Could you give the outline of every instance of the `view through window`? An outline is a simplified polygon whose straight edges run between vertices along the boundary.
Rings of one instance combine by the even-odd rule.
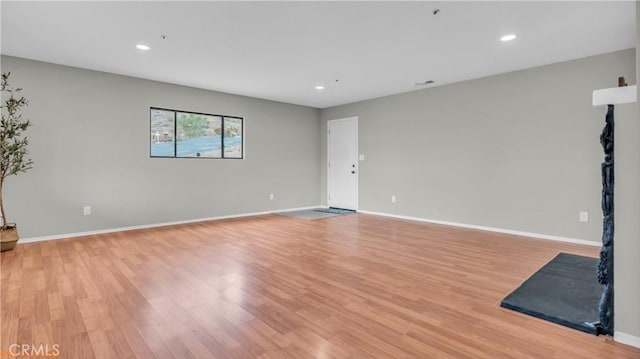
[[[157,108],[150,108],[150,149],[151,157],[198,158],[224,158],[239,159],[243,158],[243,118],[232,116],[216,115]]]

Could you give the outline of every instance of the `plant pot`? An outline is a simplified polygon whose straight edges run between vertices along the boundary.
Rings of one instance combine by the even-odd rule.
[[[9,224],[3,228],[0,226],[0,252],[2,252],[14,249],[16,247],[19,237],[16,225],[14,224]]]

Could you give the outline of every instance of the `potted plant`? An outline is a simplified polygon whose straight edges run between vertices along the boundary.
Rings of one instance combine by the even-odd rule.
[[[0,133],[0,216],[0,251],[12,250],[16,245],[19,237],[15,223],[9,223],[6,216],[3,200],[2,190],[7,177],[24,172],[32,168],[32,160],[25,157],[28,153],[28,140],[23,134],[31,124],[29,120],[22,118],[21,110],[28,105],[28,101],[20,95],[21,89],[12,87],[8,84],[10,73],[3,73],[1,76],[1,93],[2,102],[0,105],[1,112]]]

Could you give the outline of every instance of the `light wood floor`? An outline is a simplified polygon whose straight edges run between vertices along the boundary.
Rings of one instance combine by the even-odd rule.
[[[640,358],[640,350],[500,308],[498,302],[559,252],[597,256],[597,248],[357,214],[312,221],[274,215],[193,224],[19,245],[16,250],[1,255],[1,351],[6,351],[10,344],[60,344],[61,359],[113,358],[388,358],[583,358]]]

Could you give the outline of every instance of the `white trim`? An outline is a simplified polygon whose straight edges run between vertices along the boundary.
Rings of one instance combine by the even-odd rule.
[[[306,210],[317,208],[326,208],[329,206],[323,205],[312,206],[248,213],[202,218],[131,226],[104,229],[92,231],[78,232],[47,236],[25,238],[21,238],[19,243],[26,243],[51,240],[93,235],[158,227],[218,220],[263,215],[280,212]],[[408,220],[437,224],[494,232],[534,238],[552,240],[594,246],[601,246],[596,242],[579,239],[535,233],[482,226],[430,219],[377,212],[362,210],[357,210],[358,213]],[[623,340],[631,340],[631,342],[640,340],[640,338],[616,331],[617,335],[622,335]]]
[[[453,222],[407,216],[360,210],[359,213],[402,219],[437,224],[473,229],[521,236],[565,242],[599,247],[602,245],[597,242],[580,239],[543,234],[528,232],[505,229]]]
[[[200,222],[245,217],[263,215],[280,212],[304,210],[312,209],[321,207],[323,206],[318,205],[316,206],[312,206],[266,211],[211,217],[185,220],[139,225],[104,229],[91,231],[79,232],[47,236],[24,238],[20,238],[19,243],[26,243],[60,239],[78,237],[117,232],[151,228]]]
[[[618,331],[614,331],[614,341],[627,345],[632,346],[638,348],[640,348],[640,337],[625,333]]]

